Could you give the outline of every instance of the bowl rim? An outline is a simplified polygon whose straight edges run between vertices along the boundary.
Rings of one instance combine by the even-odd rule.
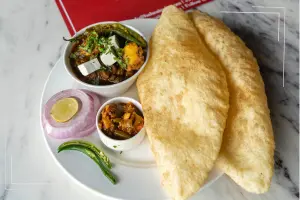
[[[67,63],[66,61],[69,57],[69,55],[67,55],[67,51],[70,47],[72,44],[71,42],[67,42],[67,43],[63,52],[63,58],[64,66],[69,75],[76,81],[81,84],[87,87],[101,89],[106,88],[111,88],[123,85],[135,78],[142,72],[146,65],[149,59],[150,55],[149,41],[147,39],[144,35],[144,34],[134,27],[131,26],[126,24],[126,23],[114,21],[104,21],[102,22],[98,22],[87,26],[78,31],[72,38],[76,37],[84,33],[85,30],[89,28],[97,25],[100,24],[119,23],[135,31],[136,32],[145,39],[147,43],[147,48],[146,46],[147,53],[145,61],[139,70],[132,76],[125,80],[118,83],[113,84],[109,85],[94,85],[86,83],[77,78],[76,76],[71,73],[69,67],[71,68],[71,66],[67,65]]]
[[[104,133],[99,127],[98,124],[98,120],[100,116],[101,112],[104,108],[105,106],[109,104],[117,101],[121,99],[122,99],[128,102],[132,102],[142,114],[143,114],[142,108],[141,104],[136,100],[132,98],[128,97],[117,97],[110,99],[102,104],[97,113],[96,118],[96,124],[97,130],[101,140],[102,140],[101,136],[105,136],[103,137],[111,142],[116,142],[122,144],[127,143],[134,140],[138,137],[138,134],[141,134],[142,131],[144,131],[144,125],[143,127],[137,134],[130,138],[122,140],[119,140],[111,138]],[[137,107],[139,106],[140,108]]]

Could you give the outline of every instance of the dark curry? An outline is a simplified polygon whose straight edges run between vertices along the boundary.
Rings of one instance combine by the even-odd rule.
[[[144,64],[147,53],[146,51],[147,43],[144,38],[134,31],[123,25],[118,23],[114,23],[112,24],[102,24],[89,28],[82,34],[68,41],[74,43],[69,57],[71,66],[75,74],[82,81],[94,85],[104,85],[115,84],[125,80],[134,75],[141,67]],[[93,64],[88,63],[93,59]]]

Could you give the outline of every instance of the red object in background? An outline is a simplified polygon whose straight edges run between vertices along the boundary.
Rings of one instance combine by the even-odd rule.
[[[162,9],[166,6],[173,4],[182,9],[187,10],[208,2],[213,0],[149,0],[82,0],[84,1],[76,0],[55,0],[71,35],[73,35],[78,31],[84,27],[97,22],[106,21],[118,21],[135,18],[153,18],[158,17],[161,13]]]

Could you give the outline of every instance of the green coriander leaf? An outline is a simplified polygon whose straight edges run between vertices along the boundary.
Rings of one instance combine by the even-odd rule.
[[[76,57],[75,53],[71,53],[70,56],[71,57],[69,58],[76,59]]]

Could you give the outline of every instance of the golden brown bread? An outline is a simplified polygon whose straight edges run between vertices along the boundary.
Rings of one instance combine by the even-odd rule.
[[[144,113],[146,130],[161,176],[162,185],[172,198],[176,200],[186,199],[197,191],[205,182],[218,156],[222,141],[222,135],[225,127],[229,103],[229,98],[225,75],[220,64],[213,54],[207,49],[204,43],[200,38],[192,22],[184,12],[173,6],[170,6],[164,9],[161,17],[152,35],[150,43],[151,54],[147,65],[137,80],[137,87]]]
[[[255,193],[261,193],[265,192],[269,189],[271,180],[273,174],[274,154],[274,142],[273,133],[264,85],[257,62],[252,53],[245,45],[240,38],[233,33],[220,21],[216,19],[198,11],[194,11],[188,15],[192,20],[208,46],[219,59],[223,66],[226,73],[230,97],[230,107],[225,131],[223,137],[223,143],[217,165],[238,184],[246,190]]]

